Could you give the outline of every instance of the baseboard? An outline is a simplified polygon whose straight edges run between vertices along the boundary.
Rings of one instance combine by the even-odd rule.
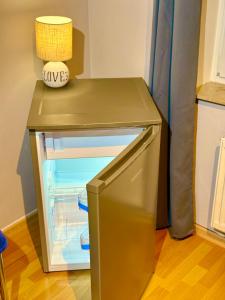
[[[201,237],[207,240],[224,248],[225,248],[225,237],[221,236],[215,232],[208,229],[198,224],[195,224],[196,234]]]
[[[37,209],[35,209],[25,215],[19,218],[13,222],[3,228],[2,229],[3,232],[7,231],[8,230],[9,230],[16,225],[17,225],[21,222],[22,222],[26,219],[30,218],[31,217],[37,213]]]

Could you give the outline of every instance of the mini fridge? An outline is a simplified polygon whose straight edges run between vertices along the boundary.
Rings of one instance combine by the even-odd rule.
[[[74,79],[66,86],[60,89],[53,89],[44,85],[42,81],[37,81],[28,120],[38,211],[42,251],[43,268],[45,272],[67,270],[91,269],[91,291],[93,300],[136,300],[140,298],[154,270],[154,244],[157,197],[158,174],[161,119],[143,79],[139,78],[115,78],[111,79]]]

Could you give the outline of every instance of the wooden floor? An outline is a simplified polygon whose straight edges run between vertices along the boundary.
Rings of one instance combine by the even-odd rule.
[[[180,299],[185,300],[214,299],[218,300],[225,299],[225,249],[211,243],[197,236],[194,236],[182,241],[177,241],[170,238],[167,230],[157,231],[156,270],[142,300],[166,299],[175,300]],[[88,271],[76,272],[55,272],[47,274],[43,273],[41,267],[39,260],[40,254],[40,248],[37,217],[34,216],[28,220],[22,222],[5,232],[9,240],[9,247],[4,253],[4,260],[6,272],[7,283],[7,287],[10,299],[25,300],[35,299],[44,300],[61,300],[90,299],[90,275]]]

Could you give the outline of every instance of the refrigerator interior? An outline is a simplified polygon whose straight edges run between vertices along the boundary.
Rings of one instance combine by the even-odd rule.
[[[143,128],[128,129],[112,130],[111,134],[105,135],[101,131],[82,136],[68,136],[61,134],[56,137],[48,133],[45,137],[43,146],[45,154],[45,158],[42,162],[42,171],[43,181],[45,218],[48,243],[50,270],[61,270],[90,269],[90,252],[88,222],[88,204],[86,188],[86,184],[104,168],[143,131]],[[56,159],[52,159],[51,156],[46,154],[49,148],[55,153],[57,151]],[[71,157],[69,159],[67,154],[68,149]],[[99,148],[102,148],[100,153]]]

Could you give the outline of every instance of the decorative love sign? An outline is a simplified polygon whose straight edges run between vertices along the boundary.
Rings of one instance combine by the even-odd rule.
[[[64,63],[60,62],[48,62],[44,67],[42,73],[42,78],[45,84],[50,87],[56,88],[61,87],[67,84],[69,80],[69,71],[67,67]]]

